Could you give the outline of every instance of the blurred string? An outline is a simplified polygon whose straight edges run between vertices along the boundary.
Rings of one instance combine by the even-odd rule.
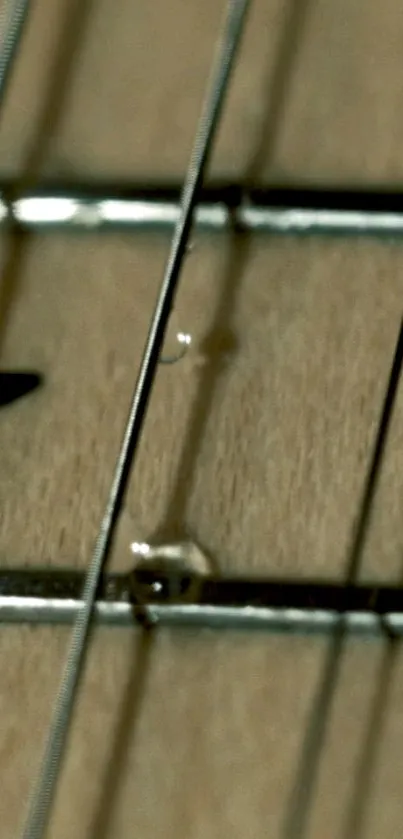
[[[0,10],[0,120],[3,114],[5,100],[14,67],[14,63],[19,51],[20,44],[28,16],[29,7],[31,6],[30,0],[5,0]]]
[[[11,311],[19,292],[27,248],[31,239],[30,232],[21,228],[13,216],[13,204],[24,189],[34,189],[46,163],[48,152],[64,110],[74,65],[82,44],[94,0],[68,0],[59,12],[60,25],[53,56],[49,57],[45,89],[40,98],[38,115],[31,118],[29,125],[31,136],[27,138],[27,149],[24,153],[21,168],[12,179],[7,191],[2,197],[7,204],[8,214],[6,221],[6,237],[5,253],[1,270],[0,295],[0,353]],[[34,17],[36,8],[32,0],[6,0],[0,10],[0,124],[3,117],[5,101],[12,82],[13,73],[27,25]],[[32,8],[32,19],[29,14]]]
[[[28,18],[28,14],[31,5],[30,0],[4,0],[0,10],[0,125],[1,127],[8,92],[15,64]],[[2,330],[7,318],[10,305],[11,295],[10,291],[11,285],[9,278],[9,261],[7,257],[1,271],[0,300],[0,342],[2,337]]]
[[[339,677],[345,647],[346,631],[341,621],[329,644],[319,685],[310,713],[296,775],[287,806],[280,839],[302,839],[306,836],[318,777],[319,763]],[[400,326],[388,382],[362,497],[355,526],[347,563],[345,579],[346,603],[349,588],[357,583],[364,552],[386,447],[403,364],[403,319]],[[362,818],[362,804],[359,808],[351,807],[348,822],[346,839],[351,839],[352,833]],[[362,785],[366,779],[361,769]],[[370,743],[367,747],[372,752],[374,744]],[[379,710],[374,713],[379,715]]]
[[[30,0],[4,0],[0,10],[0,127],[2,122],[7,95],[20,45],[27,21],[30,4]],[[7,280],[8,271],[3,268],[0,289],[0,342],[2,329],[7,316],[9,307],[9,284]],[[7,390],[4,378],[0,383],[3,394]]]
[[[5,0],[0,10],[0,125],[3,115],[7,94],[15,65],[28,16],[30,0]],[[28,372],[0,372],[0,407],[8,405],[36,388],[41,382],[41,377],[38,373]],[[2,271],[2,282],[0,296],[0,339],[1,337],[1,326],[6,319],[9,306],[9,285],[7,281],[7,271]]]

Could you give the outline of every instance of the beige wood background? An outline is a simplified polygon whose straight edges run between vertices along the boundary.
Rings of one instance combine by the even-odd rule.
[[[401,243],[321,239],[248,238],[196,235],[177,299],[175,324],[193,334],[192,352],[178,365],[160,368],[113,558],[114,567],[128,567],[128,539],[192,534],[214,555],[223,570],[328,578],[343,577],[401,316],[403,252]],[[100,629],[93,641],[50,836],[54,839],[215,839],[384,839],[400,838],[403,821],[403,660],[400,650],[375,642],[350,641],[342,650],[324,640],[255,635],[163,632],[147,643],[137,631]],[[5,565],[86,565],[100,520],[150,314],[169,249],[168,237],[142,234],[74,235],[3,236],[1,241],[0,346],[2,366],[41,368],[47,377],[46,388],[0,415],[0,561]],[[34,180],[45,172],[72,177],[181,178],[185,169],[224,2],[177,0],[146,2],[36,0],[0,128],[0,171]],[[295,0],[255,0],[210,173],[238,180],[398,184],[403,174],[401,61],[403,42],[403,13],[399,0]],[[19,837],[70,633],[66,629],[1,628],[0,836]],[[399,581],[402,574],[403,397],[400,391],[360,572],[361,578]]]

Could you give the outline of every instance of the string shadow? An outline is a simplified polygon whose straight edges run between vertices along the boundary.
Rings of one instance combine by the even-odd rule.
[[[197,467],[198,457],[220,380],[225,368],[237,352],[238,343],[233,321],[239,289],[247,266],[253,239],[250,234],[240,229],[233,220],[228,243],[229,254],[222,283],[222,290],[211,328],[200,349],[205,361],[200,376],[197,396],[194,401],[174,485],[162,523],[152,537],[156,541],[182,538],[187,505]],[[243,182],[245,196],[260,176],[262,167],[272,155],[276,142],[287,100],[287,93],[294,71],[304,23],[311,0],[290,0],[278,45],[273,71],[271,64],[266,86],[268,106],[263,121],[257,146],[247,167]]]
[[[261,176],[263,168],[269,164],[275,152],[285,113],[289,90],[296,71],[298,58],[302,44],[312,0],[289,0],[285,13],[285,17],[277,47],[274,69],[270,69],[265,85],[267,91],[266,98],[268,103],[260,129],[260,138],[254,153],[247,168],[244,180],[245,189],[256,187],[256,182]]]
[[[127,747],[128,733],[135,731],[137,722],[140,716],[144,697],[152,650],[155,636],[152,629],[140,629],[137,641],[137,654],[132,656],[129,677],[126,688],[121,700],[117,718],[118,722],[111,754],[100,786],[101,792],[99,804],[91,827],[89,831],[89,839],[109,839],[112,821],[119,791],[127,753]]]
[[[306,834],[308,821],[312,807],[321,754],[338,682],[346,641],[346,631],[341,621],[330,641],[320,682],[310,714],[295,778],[286,808],[281,839],[302,839]],[[401,321],[399,333],[367,476],[352,539],[345,575],[346,605],[349,586],[354,586],[358,581],[374,502],[379,482],[382,461],[385,451],[403,363],[403,321]],[[358,798],[351,810],[349,826],[363,817],[363,805]],[[385,665],[386,671],[391,667],[388,654]],[[390,650],[394,649],[393,639],[390,638]],[[374,740],[369,745],[374,749]],[[361,783],[363,789],[365,777]],[[375,709],[374,714],[380,711]]]
[[[352,785],[352,791],[346,816],[343,834],[344,839],[364,839],[367,826],[368,806],[371,799],[371,792],[375,778],[375,771],[378,761],[378,757],[386,721],[395,666],[400,645],[398,639],[387,637],[378,670],[375,693],[370,710],[369,718],[356,773]]]
[[[22,170],[14,181],[8,188],[4,197],[9,208],[22,191],[33,187],[42,173],[49,148],[63,113],[71,81],[75,61],[82,46],[94,0],[75,0],[66,5],[65,12],[59,31],[59,41],[54,60],[50,64],[48,74],[49,83],[44,94],[43,105],[38,117],[32,140],[28,148]],[[5,252],[1,273],[0,292],[0,355],[4,345],[6,329],[14,306],[20,295],[23,270],[32,233],[21,230],[10,214],[6,229]]]

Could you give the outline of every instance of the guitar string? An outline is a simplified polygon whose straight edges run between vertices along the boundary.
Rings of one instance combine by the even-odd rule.
[[[228,5],[221,37],[219,41],[193,150],[184,183],[180,205],[180,214],[173,236],[170,251],[146,342],[145,347],[106,507],[95,548],[86,577],[82,597],[82,604],[73,629],[71,644],[47,736],[43,758],[30,802],[22,839],[42,839],[48,826],[67,741],[74,704],[87,652],[95,601],[101,575],[105,566],[137,448],[168,322],[192,225],[194,212],[218,126],[231,74],[240,43],[250,4],[249,0],[231,0]]]

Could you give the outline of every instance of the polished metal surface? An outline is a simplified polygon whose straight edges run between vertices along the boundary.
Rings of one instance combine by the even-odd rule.
[[[299,235],[313,235],[318,234],[387,237],[400,237],[403,233],[403,196],[398,192],[375,190],[293,189],[267,188],[251,191],[237,187],[225,185],[206,189],[200,194],[194,213],[194,224],[202,230],[219,232],[231,228],[253,233],[271,233]],[[171,231],[178,222],[180,215],[180,187],[173,187],[135,185],[131,187],[99,182],[85,185],[49,184],[33,192],[21,194],[16,200],[8,200],[7,196],[13,185],[0,184],[0,225],[12,220],[24,229],[49,231],[53,230],[108,231],[116,229],[142,230],[155,229]]]
[[[95,620],[102,624],[131,627],[136,624],[136,599],[134,592],[142,591],[142,605],[154,625],[169,626],[285,632],[300,632],[326,634],[342,627],[348,633],[366,636],[386,634],[403,637],[403,588],[390,586],[364,585],[346,587],[341,584],[312,581],[284,581],[261,578],[256,579],[203,576],[179,572],[174,580],[172,574],[157,572],[154,567],[143,566],[130,574],[107,575],[101,583],[95,608]],[[83,572],[10,569],[0,572],[0,623],[71,624],[82,607]]]

